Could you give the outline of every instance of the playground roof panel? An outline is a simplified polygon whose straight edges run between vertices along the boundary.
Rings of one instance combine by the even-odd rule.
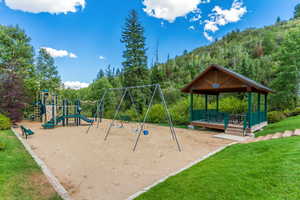
[[[261,84],[242,75],[238,73],[218,65],[212,65],[199,75],[190,83],[180,91],[187,93],[202,94],[216,94],[228,92],[251,92],[264,93],[264,94],[268,93],[273,92],[271,89]]]

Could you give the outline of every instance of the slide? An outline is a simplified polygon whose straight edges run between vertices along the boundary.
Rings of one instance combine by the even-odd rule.
[[[80,115],[80,120],[81,118],[84,122],[85,121],[89,123],[93,123],[95,121],[88,118],[83,115]]]
[[[54,123],[54,119],[49,120],[49,121],[41,126],[46,129],[54,128],[55,126],[66,118],[79,118],[84,121],[88,123],[92,123],[95,121],[88,118],[83,115],[79,115],[77,114],[75,115],[71,115],[61,116],[56,119],[56,123]]]
[[[53,118],[46,123],[41,126],[46,129],[53,128],[54,128],[54,126],[61,122],[63,119],[64,121],[65,116],[61,116],[56,119],[56,123],[54,123],[54,119]]]

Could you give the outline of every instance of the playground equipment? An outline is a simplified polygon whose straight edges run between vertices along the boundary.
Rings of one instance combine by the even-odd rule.
[[[178,151],[181,151],[181,148],[179,144],[173,124],[170,113],[167,106],[162,90],[159,84],[154,84],[150,85],[146,85],[130,87],[118,88],[112,88],[106,89],[101,98],[97,106],[97,110],[94,117],[97,122],[97,129],[102,118],[104,114],[105,98],[109,95],[109,91],[121,91],[122,95],[120,101],[117,106],[116,110],[107,130],[105,135],[104,140],[107,140],[111,130],[115,124],[116,121],[118,121],[121,108],[122,104],[124,104],[124,98],[129,97],[130,102],[133,107],[138,118],[137,123],[137,127],[134,131],[138,134],[135,142],[133,147],[133,151],[135,151],[138,143],[142,134],[146,136],[150,134],[150,131],[145,128],[147,119],[154,100],[155,95],[158,94],[163,106],[168,123],[172,139],[176,142]],[[139,89],[143,88],[148,88],[153,90],[150,91],[153,91],[148,105],[147,106],[147,110],[144,116],[140,117],[142,114],[139,113],[137,109],[136,104],[132,95],[132,90]],[[91,123],[87,130],[87,134],[93,125]]]
[[[81,120],[91,124],[95,121],[90,119],[81,114],[81,104],[80,100],[76,100],[73,106],[69,101],[65,99],[60,102],[57,95],[50,94],[48,90],[42,90],[37,98],[38,99],[35,104],[34,113],[32,120],[43,122],[42,127],[46,129],[53,128],[61,123],[63,126],[67,126],[71,124],[70,121],[73,120],[73,124],[77,126],[81,125]]]

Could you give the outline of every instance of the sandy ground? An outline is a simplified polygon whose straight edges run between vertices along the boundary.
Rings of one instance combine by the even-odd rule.
[[[61,127],[49,130],[45,130],[41,128],[40,123],[30,122],[23,122],[22,124],[36,132],[27,141],[40,158],[47,164],[50,169],[70,193],[75,200],[114,200],[125,199],[136,192],[153,183],[163,177],[184,167],[193,161],[223,146],[233,141],[215,138],[211,137],[216,133],[175,128],[183,152],[178,152],[176,144],[171,138],[169,127],[165,127],[153,125],[147,125],[146,127],[150,134],[145,137],[143,134],[135,152],[132,151],[133,146],[137,135],[133,130],[137,126],[134,124],[125,124],[124,128],[113,127],[107,141],[104,141],[105,132],[108,126],[108,120],[100,124],[99,128],[93,127],[87,135],[86,131],[88,126],[74,127]]]

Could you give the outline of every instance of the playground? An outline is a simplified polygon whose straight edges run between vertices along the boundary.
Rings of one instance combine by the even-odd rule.
[[[179,153],[171,137],[169,127],[146,124],[147,129],[151,130],[151,134],[146,136],[142,134],[137,150],[132,153],[132,144],[134,144],[137,134],[132,132],[128,127],[136,125],[132,123],[124,124],[124,128],[112,128],[109,138],[106,142],[103,139],[111,120],[103,120],[99,127],[93,126],[87,134],[86,132],[87,126],[59,127],[52,129],[45,129],[41,128],[40,123],[27,121],[21,123],[35,132],[36,134],[26,141],[34,151],[48,166],[74,199],[125,199],[147,186],[152,184],[162,178],[184,167],[203,156],[233,141],[218,139],[213,137],[217,132],[201,131],[197,131],[185,129],[175,128],[179,140],[183,151]]]

